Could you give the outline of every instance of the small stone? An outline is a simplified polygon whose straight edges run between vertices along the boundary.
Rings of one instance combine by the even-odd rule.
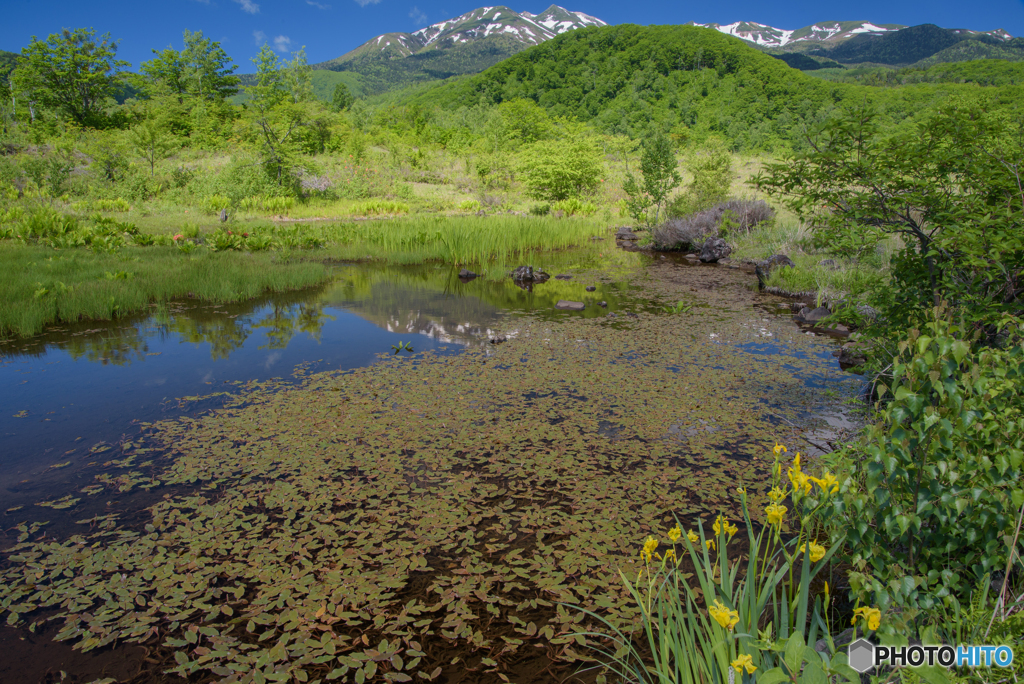
[[[566,300],[559,300],[556,304],[557,309],[577,311],[581,311],[585,308],[585,304],[583,302],[579,302]]]
[[[228,218],[228,214],[226,210],[222,208],[222,209],[220,213],[220,220],[222,223],[227,222]]]
[[[554,277],[559,280],[570,280],[573,276],[569,274],[558,274]]]
[[[499,337],[492,338],[490,339],[490,343],[494,345],[500,344],[506,342],[507,338],[503,336],[497,336]]]
[[[603,308],[607,308],[608,305],[606,301],[600,301],[597,305]]]
[[[478,277],[478,274],[475,273],[464,268],[460,270],[458,275],[460,279],[472,279]]]
[[[586,287],[585,290],[589,292],[592,292],[596,290],[596,287],[591,285]]]

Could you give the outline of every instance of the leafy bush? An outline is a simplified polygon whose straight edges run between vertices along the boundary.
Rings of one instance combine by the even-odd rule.
[[[868,429],[865,444],[840,451],[839,464],[848,473],[837,509],[845,517],[851,549],[849,560],[856,570],[849,576],[854,593],[862,599],[914,609],[949,605],[953,597],[966,597],[980,577],[1005,568],[1018,512],[1024,504],[1024,351],[1019,344],[1010,349],[972,348],[963,326],[951,323],[945,309],[938,306],[922,332],[916,329],[901,333],[890,384],[878,383],[880,395],[887,402],[878,422]]]
[[[460,211],[469,212],[474,212],[479,211],[481,205],[479,201],[474,199],[468,199],[461,202],[458,206]]]
[[[566,216],[578,215],[588,217],[593,215],[597,210],[595,204],[588,202],[585,203],[575,198],[572,198],[556,202],[551,205],[551,211],[557,212],[561,212]]]
[[[530,196],[540,200],[559,201],[591,192],[597,188],[603,169],[601,151],[596,142],[578,131],[557,140],[540,141],[524,148],[519,170],[523,182]]]
[[[245,249],[245,241],[243,237],[230,231],[221,230],[217,230],[208,237],[207,243],[212,251],[239,250]]]
[[[129,211],[131,207],[128,201],[119,197],[114,199],[98,199],[91,202],[92,209],[97,211],[118,212],[124,213]]]
[[[652,232],[655,248],[661,250],[680,250],[699,249],[708,237],[723,235],[723,230],[748,232],[759,223],[769,220],[774,216],[774,211],[762,200],[731,200],[685,217],[672,219],[654,228]]]

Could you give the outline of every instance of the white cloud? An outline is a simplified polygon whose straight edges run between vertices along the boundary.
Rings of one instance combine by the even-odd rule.
[[[210,4],[210,0],[194,0],[202,4]]]
[[[354,0],[362,7],[372,4],[377,4],[382,0]]]
[[[289,37],[283,35],[279,35],[273,39],[274,47],[277,51],[284,53],[288,51],[291,41]]]
[[[422,24],[426,24],[427,20],[427,16],[415,6],[414,6],[409,14],[410,19],[412,19],[414,23],[418,25]]]
[[[306,0],[307,4],[322,10],[330,9],[331,5],[313,1],[315,0]]]
[[[260,6],[250,0],[233,0],[240,5],[243,10],[248,13],[253,14],[259,13]]]
[[[253,35],[256,45],[263,45],[266,41],[266,34],[262,31],[257,30],[253,31]]]

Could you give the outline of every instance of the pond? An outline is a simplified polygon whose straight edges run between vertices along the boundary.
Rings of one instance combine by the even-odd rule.
[[[232,305],[176,303],[139,318],[56,330],[3,346],[0,491],[7,545],[28,540],[4,580],[11,610],[63,604],[40,632],[125,659],[128,641],[146,643],[151,657],[138,671],[192,673],[202,681],[257,681],[304,671],[402,682],[404,672],[449,682],[557,678],[570,673],[578,654],[566,646],[583,624],[556,602],[598,607],[612,619],[629,620],[616,573],[634,562],[637,541],[678,519],[689,525],[720,510],[736,515],[733,490],[741,481],[758,487],[771,463],[766,449],[777,440],[806,451],[808,435],[846,419],[845,403],[863,391],[863,379],[841,372],[832,354],[836,342],[802,332],[742,270],[619,254],[610,265],[562,254],[546,270],[571,275],[523,290],[507,278],[462,281],[448,268],[341,264],[329,286]],[[16,565],[27,562],[39,569],[40,584],[24,584]],[[586,303],[581,312],[556,310],[561,299]]]

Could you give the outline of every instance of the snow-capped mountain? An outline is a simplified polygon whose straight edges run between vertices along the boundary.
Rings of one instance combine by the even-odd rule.
[[[907,28],[906,26],[895,24],[876,24],[866,21],[832,21],[818,23],[795,30],[781,29],[753,22],[737,22],[729,24],[705,24],[693,23],[693,25],[713,28],[719,31],[753,43],[763,48],[827,46],[835,45],[860,35],[879,36]],[[1001,29],[985,32],[962,29],[957,29],[953,31],[966,37],[986,35],[1003,40],[1011,40],[1010,34]]]
[[[493,36],[505,36],[526,48],[546,41],[568,31],[589,26],[606,26],[606,22],[581,12],[573,12],[553,4],[542,13],[516,12],[505,6],[482,7],[457,17],[434,24],[410,33],[402,32],[380,34],[343,56],[314,67],[327,68],[363,56],[375,54],[379,57],[394,58],[406,57],[427,49],[449,48],[470,43]]]
[[[845,22],[823,22],[795,30],[781,29],[753,22],[737,22],[730,24],[693,24],[699,26],[713,28],[723,33],[737,37],[764,47],[781,47],[794,43],[837,43],[861,34],[880,35],[906,27],[894,24],[877,25],[866,21],[847,21]]]

